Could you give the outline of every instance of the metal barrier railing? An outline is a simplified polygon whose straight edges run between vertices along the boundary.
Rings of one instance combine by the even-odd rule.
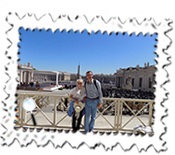
[[[70,122],[66,125],[60,125],[61,122],[68,116],[67,113],[70,102],[69,96],[67,95],[63,95],[41,94],[35,94],[17,93],[18,95],[16,99],[17,103],[17,118],[15,127],[21,128],[22,127],[43,128],[52,128],[71,129]],[[150,125],[148,126],[152,127],[152,122],[153,106],[154,100],[133,99],[119,98],[103,98],[103,102],[102,107],[101,109],[97,111],[97,114],[95,123],[99,124],[98,123],[98,122],[100,115],[103,119],[110,127],[102,127],[104,126],[96,127],[95,125],[94,130],[102,131],[100,130],[107,131],[125,131],[132,132],[133,128],[128,129],[124,128],[135,118],[137,118],[140,123],[144,126]],[[32,118],[30,118],[27,112],[23,109],[22,105],[23,101],[28,97],[30,97],[35,100],[36,104],[36,108],[35,111],[34,116],[41,115],[47,120],[49,124],[40,124],[36,126],[32,125],[34,124],[28,124],[30,123]],[[142,119],[138,117],[145,109],[148,113],[148,124],[146,125]],[[122,118],[124,118],[124,112],[127,112],[125,111],[129,111],[129,113],[133,115],[130,119],[130,116],[127,121],[123,125],[122,122]],[[114,123],[112,124],[105,115],[105,113],[110,113],[114,114],[112,116]],[[45,107],[45,111],[50,105],[53,105],[53,111],[49,112],[44,112],[43,110]],[[62,111],[62,115],[59,121],[57,121],[58,110]],[[79,129],[84,129],[84,124],[80,124],[83,126]],[[47,114],[51,115],[52,119],[47,116]],[[67,103],[64,102],[67,100]],[[102,121],[100,118],[100,122]]]

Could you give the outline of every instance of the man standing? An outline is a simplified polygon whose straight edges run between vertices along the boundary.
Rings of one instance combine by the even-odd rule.
[[[93,75],[92,71],[87,71],[86,74],[87,80],[84,85],[86,92],[86,96],[83,100],[85,104],[86,115],[85,116],[85,133],[89,132],[93,130],[96,116],[97,110],[97,108],[100,109],[102,102],[102,96],[101,85],[99,81],[94,79],[93,80]],[[90,121],[90,117],[91,115],[91,119]]]

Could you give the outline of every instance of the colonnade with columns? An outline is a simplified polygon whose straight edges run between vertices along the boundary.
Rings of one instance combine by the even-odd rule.
[[[25,82],[27,84],[33,81],[33,71],[21,70],[20,71],[19,81],[23,83]]]
[[[34,82],[34,71],[32,70],[33,71],[27,70],[20,70],[19,73],[19,82],[21,82],[27,84],[31,82]],[[58,76],[59,72],[52,72],[55,73],[56,79],[55,77],[56,83],[57,85],[58,83]],[[47,75],[47,73],[42,73],[45,74]]]

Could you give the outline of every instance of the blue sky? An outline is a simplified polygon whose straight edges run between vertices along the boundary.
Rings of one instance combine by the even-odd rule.
[[[96,35],[93,31],[89,36],[86,30],[81,34],[78,30],[75,34],[72,30],[69,33],[65,31],[61,32],[58,30],[54,33],[50,30],[47,31],[43,28],[40,32],[37,28],[33,31],[29,30],[31,29],[25,30],[24,28],[20,28],[19,31],[21,41],[17,44],[20,46],[19,50],[20,54],[18,55],[20,59],[20,63],[26,63],[30,62],[37,70],[58,71],[63,71],[71,73],[77,73],[79,63],[80,65],[80,74],[84,76],[87,70],[92,70],[94,74],[114,74],[119,68],[136,67],[137,64],[143,67],[145,63],[149,62],[150,65],[155,65],[156,63],[154,59],[157,56],[153,53],[157,49],[154,47],[158,42],[154,40],[158,37],[155,33],[151,37],[148,33],[145,37],[142,33],[137,37],[134,32],[130,37],[126,32],[124,36],[121,32],[117,36],[114,32],[109,36],[107,33],[101,34],[100,30]]]

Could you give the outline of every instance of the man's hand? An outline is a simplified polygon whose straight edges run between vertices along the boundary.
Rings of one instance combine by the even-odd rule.
[[[86,97],[84,97],[83,100],[84,103],[86,103]]]
[[[79,104],[78,100],[74,101],[78,104]]]
[[[101,107],[101,103],[97,103],[99,104],[97,106],[99,110]]]

